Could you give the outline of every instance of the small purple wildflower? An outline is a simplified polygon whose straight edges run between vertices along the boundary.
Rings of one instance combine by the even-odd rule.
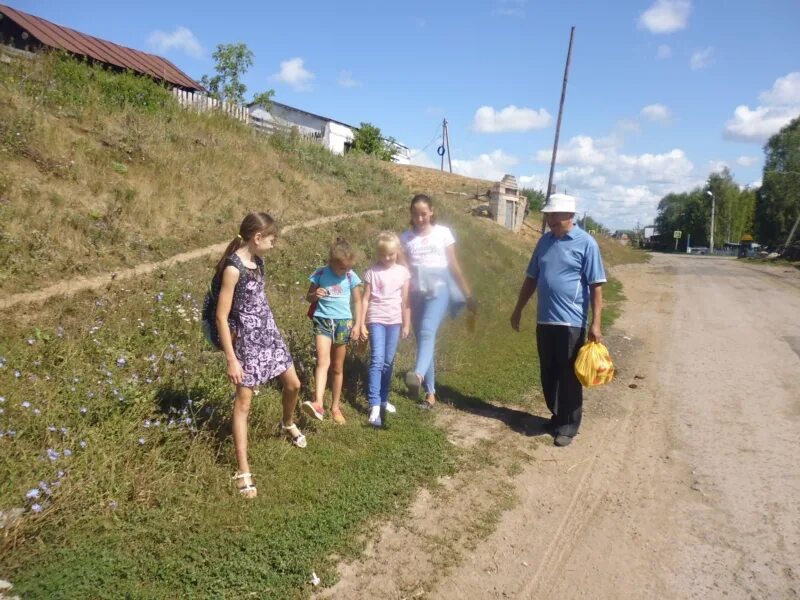
[[[119,357],[116,361],[117,366],[119,367],[123,367],[127,364],[127,360],[123,357]]]
[[[162,302],[164,297],[164,293],[162,292],[160,292],[156,295],[155,300],[158,302]]]
[[[115,500],[111,500],[110,502],[109,500],[108,507],[112,510],[116,510],[117,506],[117,502]]]
[[[150,428],[151,424],[151,422],[149,419],[145,419],[143,425],[143,427],[148,428]]]
[[[43,508],[40,504],[36,503],[31,506],[31,511],[35,513],[39,513],[42,512]]]
[[[72,450],[67,448],[63,450],[63,456],[66,458],[68,458],[72,456]]]
[[[88,409],[85,407],[81,407],[79,412],[84,415],[88,413]]]
[[[4,414],[4,408],[0,408],[0,415]]]
[[[186,425],[190,425],[192,423],[192,419],[187,417],[184,422],[185,422]]]
[[[68,428],[63,426],[60,428],[60,432],[62,435],[66,435],[68,432]]]
[[[40,490],[37,488],[33,488],[26,493],[26,499],[33,499],[38,498],[40,494]]]
[[[145,443],[145,439],[143,438],[139,438],[138,440],[138,444],[140,445],[144,445]]]
[[[33,412],[35,416],[39,416],[41,414],[41,410],[37,408],[33,410]]]
[[[62,478],[65,476],[65,472],[62,470],[58,470],[57,473],[57,478]]]
[[[6,399],[5,398],[4,396],[0,396],[0,403],[4,403]]]
[[[60,456],[58,452],[51,448],[47,448],[47,457],[50,461],[54,461],[58,459]]]
[[[15,430],[7,430],[5,435],[11,438],[14,438],[16,434]]]
[[[79,445],[82,449],[85,449],[87,446],[87,442],[84,440],[80,440]]]
[[[26,408],[30,408],[31,404],[29,401],[23,401],[21,404],[22,407],[28,409]]]
[[[35,344],[35,339],[31,338],[27,339],[27,343],[30,347],[31,346]]]
[[[4,368],[6,365],[6,361],[5,357],[0,356],[0,368]]]
[[[15,370],[14,373],[15,378],[20,378],[21,376],[21,372],[19,370]]]
[[[56,333],[57,337],[62,338],[64,337],[65,333],[65,331],[63,327],[59,325],[56,329]]]
[[[87,396],[90,400],[91,399],[95,397],[95,393],[91,391],[87,392]]]
[[[56,432],[57,430],[57,428],[53,425],[49,425],[47,428],[48,431],[51,432]]]

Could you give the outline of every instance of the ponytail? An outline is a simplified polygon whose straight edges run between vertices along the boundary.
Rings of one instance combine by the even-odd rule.
[[[255,237],[259,233],[264,236],[277,235],[278,229],[274,219],[267,213],[263,212],[254,212],[248,214],[243,220],[240,226],[238,235],[230,242],[216,266],[215,274],[218,278],[224,269],[227,258]]]

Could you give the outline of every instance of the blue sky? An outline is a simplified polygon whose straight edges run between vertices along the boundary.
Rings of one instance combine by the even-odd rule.
[[[657,0],[608,2],[520,0],[368,2],[226,3],[215,1],[4,0],[16,8],[105,39],[163,55],[196,79],[214,69],[211,54],[218,43],[244,42],[253,50],[256,62],[245,78],[249,95],[272,87],[281,102],[349,123],[371,122],[414,150],[414,163],[439,166],[436,150],[442,117],[448,118],[454,169],[466,175],[496,179],[511,172],[526,186],[545,188],[570,27],[577,26],[556,173],[557,189],[577,195],[580,208],[612,228],[626,228],[653,220],[661,196],[702,184],[711,172],[727,165],[742,186],[760,181],[765,139],[800,112],[800,2],[796,0]]]

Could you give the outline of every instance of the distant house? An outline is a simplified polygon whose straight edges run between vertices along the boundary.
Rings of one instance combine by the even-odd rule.
[[[253,126],[271,132],[275,130],[296,129],[300,135],[317,141],[332,152],[341,155],[350,149],[357,127],[326,117],[273,101],[269,112],[262,105],[250,105],[250,121]],[[393,160],[399,164],[410,164],[410,154],[408,148],[402,144],[394,143],[395,152]]]
[[[167,84],[172,88],[189,92],[204,91],[204,88],[169,61],[159,56],[132,49],[58,25],[36,16],[0,4],[0,45],[22,52],[34,52],[46,48],[64,51],[74,56],[84,58],[117,71],[129,70]]]

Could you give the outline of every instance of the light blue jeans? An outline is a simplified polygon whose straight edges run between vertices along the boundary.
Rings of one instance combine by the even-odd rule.
[[[449,308],[449,294],[446,287],[433,297],[428,297],[418,292],[411,292],[410,297],[410,304],[412,325],[417,342],[417,356],[414,372],[423,376],[423,383],[427,394],[435,394],[435,349],[438,330]]]
[[[388,401],[388,396],[393,368],[393,364],[400,336],[401,324],[386,325],[373,323],[368,325],[371,355],[368,376],[368,398],[370,406],[377,406]]]

